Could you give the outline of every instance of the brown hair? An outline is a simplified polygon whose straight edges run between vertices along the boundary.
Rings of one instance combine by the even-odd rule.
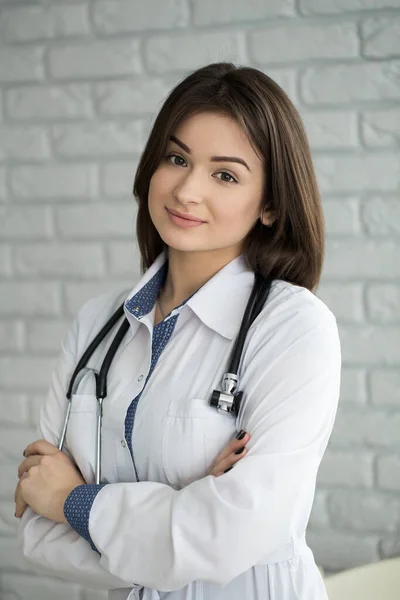
[[[231,63],[222,62],[208,65],[195,71],[184,79],[170,92],[155,121],[139,163],[134,182],[133,191],[138,203],[136,231],[141,258],[142,272],[147,269],[166,246],[152,222],[148,208],[148,195],[150,180],[165,154],[169,138],[182,121],[196,113],[207,111],[217,112],[230,116],[241,126],[265,168],[265,183],[260,212],[267,207],[274,213],[275,220],[271,228],[264,226],[259,219],[243,241],[242,252],[246,265],[254,272],[258,271],[266,278],[281,279],[314,291],[319,283],[324,255],[324,223],[320,198],[307,137],[298,111],[278,84],[261,71],[248,67],[237,67]]]

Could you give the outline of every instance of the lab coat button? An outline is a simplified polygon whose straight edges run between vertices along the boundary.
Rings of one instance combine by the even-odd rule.
[[[143,374],[139,376],[138,379],[139,383],[143,378]]]
[[[126,443],[124,439],[122,439],[121,441],[121,445],[124,449],[126,447]]]

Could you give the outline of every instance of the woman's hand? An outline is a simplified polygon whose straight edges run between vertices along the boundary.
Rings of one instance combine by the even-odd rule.
[[[217,456],[209,473],[209,475],[214,475],[216,478],[232,468],[234,464],[243,458],[247,453],[247,449],[245,445],[250,439],[250,435],[242,430],[238,435],[236,439],[232,440],[222,452]]]
[[[43,439],[34,442],[27,447],[24,452],[25,460],[19,465],[18,472],[19,481],[16,489],[15,496],[16,510],[14,515],[18,518],[22,516],[27,505],[40,515],[60,523],[66,522],[63,509],[64,503],[70,492],[78,486],[86,483],[68,457],[55,446]]]

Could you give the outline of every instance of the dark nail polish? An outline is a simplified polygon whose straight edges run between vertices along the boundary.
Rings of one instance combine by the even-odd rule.
[[[25,451],[24,449],[23,454],[24,458],[26,456]]]
[[[245,447],[243,447],[241,448],[236,451],[235,452],[236,456],[237,455],[241,454],[244,450]]]
[[[234,467],[232,466],[228,468],[228,469],[223,472],[226,473],[232,469]]]
[[[237,440],[239,440],[243,439],[246,434],[247,433],[243,430],[242,429],[236,437]]]

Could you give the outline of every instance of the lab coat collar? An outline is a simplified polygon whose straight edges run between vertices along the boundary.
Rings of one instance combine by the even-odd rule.
[[[242,254],[227,264],[208,281],[188,300],[187,304],[207,326],[228,339],[232,339],[238,332],[254,281],[254,272],[248,269],[244,263]]]
[[[237,334],[254,281],[254,273],[245,265],[242,254],[228,263],[188,299],[183,303],[192,309],[204,324],[226,338],[231,339]],[[124,304],[125,313],[130,321],[140,319],[144,315],[132,310],[135,308],[130,301],[159,273],[163,274],[162,268],[166,263],[168,255],[165,249],[147,270],[132,290]],[[146,287],[153,291],[149,292],[155,296],[150,299],[153,307],[158,294],[157,285]]]
[[[124,303],[124,309],[125,315],[130,324],[132,333],[134,333],[140,322],[154,307],[161,286],[162,286],[166,273],[165,269],[167,257],[167,252],[163,251],[146,271],[130,292]]]

